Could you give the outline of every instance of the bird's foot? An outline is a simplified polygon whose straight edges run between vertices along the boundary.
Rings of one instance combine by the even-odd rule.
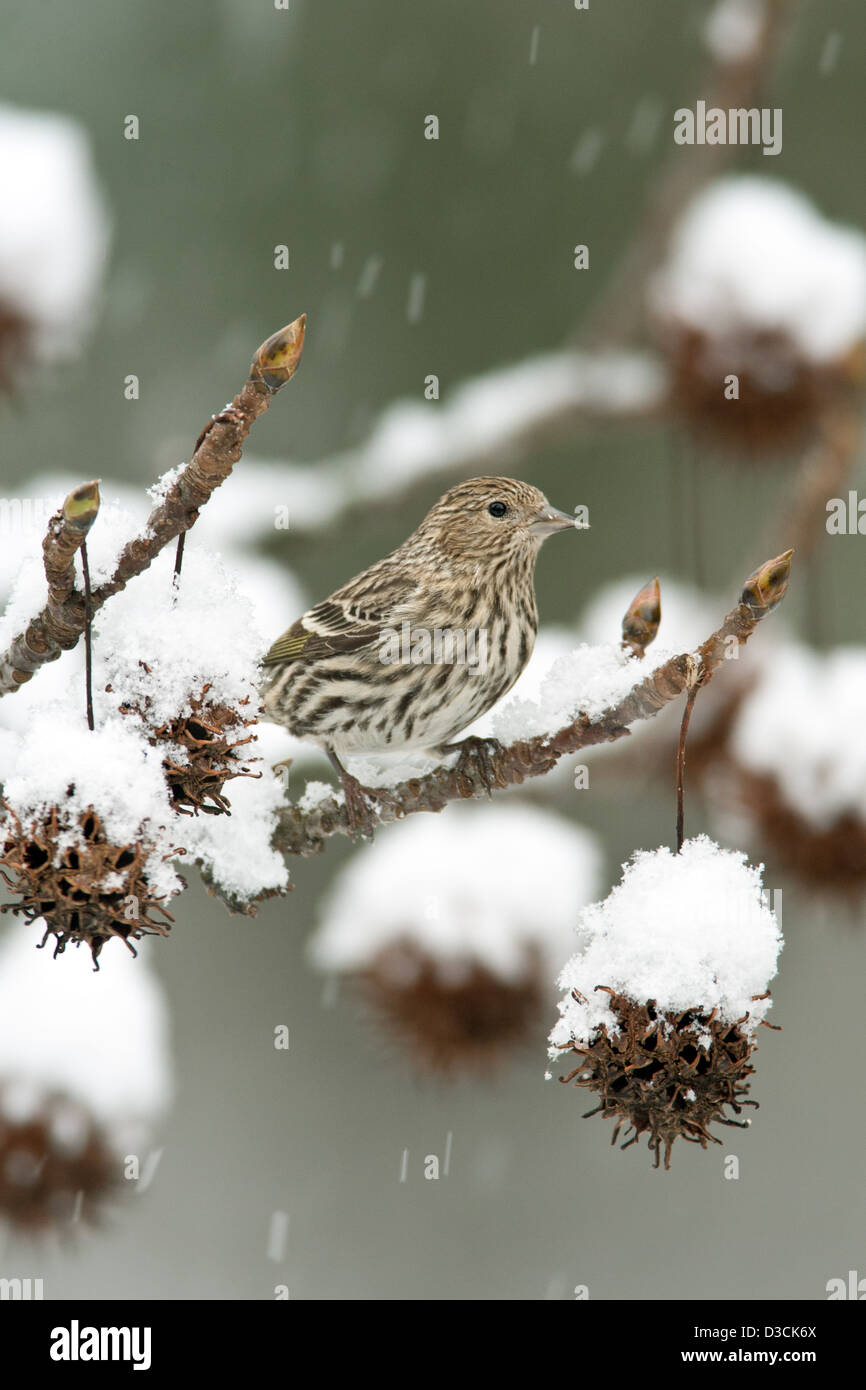
[[[348,829],[351,837],[372,840],[374,827],[377,822],[371,810],[368,798],[387,804],[394,804],[396,800],[393,794],[382,788],[364,786],[357,778],[344,771],[340,776],[345,799]]]
[[[365,786],[355,777],[346,770],[335,753],[329,749],[327,754],[332,765],[339,776],[345,799],[347,819],[347,827],[352,838],[362,838],[372,840],[374,826],[376,821],[372,813],[368,798],[386,804],[396,804],[396,796],[385,789]]]
[[[458,776],[473,778],[476,770],[489,798],[492,794],[493,787],[506,785],[498,777],[493,766],[492,759],[502,752],[503,745],[498,739],[470,736],[457,743],[440,745],[439,751],[444,753],[458,751],[460,754],[455,769]]]
[[[356,777],[345,771],[341,775],[341,780],[345,801],[348,828],[351,838],[373,839],[374,818],[367,797],[375,794],[373,789],[365,788]]]

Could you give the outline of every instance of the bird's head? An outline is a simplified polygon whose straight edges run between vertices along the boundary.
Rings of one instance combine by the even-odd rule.
[[[486,476],[468,480],[453,487],[435,503],[416,532],[416,537],[423,542],[431,542],[451,559],[474,563],[486,559],[528,558],[534,556],[544,539],[555,532],[574,528],[576,518],[551,506],[542,492],[525,482],[505,477]]]

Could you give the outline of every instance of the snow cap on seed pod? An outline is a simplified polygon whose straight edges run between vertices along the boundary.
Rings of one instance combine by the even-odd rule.
[[[3,196],[0,202],[0,388],[12,386],[27,364],[50,362],[76,352],[88,330],[105,267],[109,240],[109,220],[83,128],[67,116],[0,105],[0,165],[3,171]]]
[[[32,1233],[68,1228],[73,1220],[95,1221],[111,1195],[121,1193],[125,1177],[139,1176],[172,1098],[173,1082],[167,1011],[161,987],[144,958],[138,961],[118,950],[105,970],[95,974],[86,952],[76,951],[62,972],[52,965],[48,952],[35,949],[33,935],[23,926],[4,923],[0,934],[0,1218],[15,1229]]]
[[[859,898],[866,885],[866,720],[863,715],[866,686],[866,648],[850,645],[823,652],[792,643],[782,648],[766,666],[757,685],[742,704],[729,738],[729,755],[735,774],[724,786],[732,791],[731,805],[757,833],[774,862],[816,888]]]
[[[861,391],[866,381],[866,238],[861,231],[829,223],[802,194],[780,182],[758,176],[731,175],[714,182],[689,205],[675,229],[667,260],[651,281],[649,305],[652,320],[672,369],[674,401],[693,428],[743,453],[794,446],[810,436],[828,407]]]
[[[313,961],[322,971],[351,978],[418,1065],[443,1073],[489,1070],[538,1027],[550,979],[567,954],[576,912],[597,890],[601,858],[593,836],[555,814],[522,804],[498,804],[484,807],[456,804],[439,817],[418,816],[399,826],[380,829],[373,845],[354,857],[336,879],[310,947]]]
[[[761,870],[750,866],[742,853],[724,850],[702,835],[685,843],[678,855],[665,848],[635,854],[608,897],[585,908],[578,922],[579,951],[562,970],[560,1016],[550,1035],[550,1057],[576,1062],[562,1080],[596,1093],[599,1104],[587,1114],[600,1113],[614,1120],[613,1142],[625,1125],[627,1147],[646,1133],[657,1164],[669,1165],[672,1146],[678,1136],[702,1146],[719,1141],[708,1129],[712,1123],[735,1124],[748,1095],[756,1031],[771,1007],[768,989],[782,945],[780,928],[762,886]]]

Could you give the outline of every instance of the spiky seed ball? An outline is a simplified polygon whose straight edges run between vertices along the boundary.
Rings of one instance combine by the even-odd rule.
[[[829,410],[852,399],[863,387],[866,376],[863,348],[858,347],[838,362],[814,363],[803,357],[794,343],[783,334],[770,331],[717,336],[671,320],[659,335],[672,369],[672,403],[698,438],[713,440],[745,460],[803,445],[810,439]]]
[[[727,733],[724,755],[710,771],[713,803],[727,806],[754,831],[773,862],[795,875],[801,883],[854,900],[866,891],[866,730],[861,693],[866,682],[866,649],[853,643],[820,652],[789,641],[776,654],[742,704]]]
[[[823,892],[829,892],[856,905],[866,891],[866,823],[852,812],[842,812],[827,826],[811,824],[786,798],[776,778],[739,767],[734,770],[736,778],[734,796],[738,805],[754,824],[762,843],[777,864],[794,875],[803,883]]]
[[[710,1124],[745,1127],[747,1122],[731,1118],[727,1110],[738,1116],[745,1105],[757,1106],[757,1102],[747,1099],[755,1041],[739,1027],[746,1019],[733,1023],[693,1011],[678,1014],[659,1012],[651,1000],[640,1006],[622,994],[607,990],[617,1029],[601,1026],[590,1043],[565,1045],[562,1052],[579,1057],[579,1063],[560,1080],[598,1093],[601,1102],[584,1117],[601,1114],[615,1121],[611,1142],[615,1143],[625,1125],[627,1149],[645,1133],[658,1169],[663,1154],[665,1169],[669,1169],[672,1146],[678,1137],[706,1148],[708,1142],[722,1143],[709,1129]]]
[[[830,406],[835,409],[863,387],[866,328],[866,239],[860,231],[829,222],[804,196],[780,182],[757,175],[730,174],[708,184],[683,211],[673,229],[665,262],[650,279],[648,290],[651,317],[672,368],[674,401],[695,431],[712,436],[748,459],[801,442],[820,425]]]
[[[91,806],[72,820],[55,806],[47,815],[24,824],[16,813],[4,803],[5,818],[0,823],[0,874],[15,900],[0,906],[0,911],[20,914],[28,923],[44,917],[46,923],[42,945],[51,934],[56,938],[55,955],[62,953],[69,943],[87,942],[95,964],[106,941],[119,936],[134,954],[131,942],[153,934],[166,936],[173,920],[161,897],[153,894],[145,871],[151,848],[145,839],[121,845],[110,842],[97,811]]]
[[[0,1084],[0,1218],[12,1228],[32,1236],[68,1226],[73,1219],[95,1224],[103,1201],[119,1186],[121,1167],[101,1127],[82,1105],[60,1096],[46,1097],[38,1109],[25,1117],[13,1118],[7,1113]]]
[[[531,1036],[532,1027],[539,1021],[546,992],[539,952],[527,949],[524,972],[513,980],[503,980],[478,962],[452,963],[451,971],[407,940],[395,943],[383,951],[359,977],[363,997],[389,1033],[421,1070],[449,1077],[465,1073],[487,1075],[494,1071],[514,1048]]]
[[[245,716],[251,708],[249,696],[239,701],[240,708],[210,697],[211,685],[206,683],[202,690],[188,699],[189,713],[158,724],[154,722],[147,698],[143,704],[122,703],[118,708],[121,714],[138,716],[146,727],[148,741],[153,747],[164,746],[166,750],[163,765],[172,806],[181,814],[230,814],[230,800],[222,793],[226,782],[238,777],[260,777],[262,773],[252,771],[239,750],[252,743],[256,735],[238,736],[257,723],[255,715]],[[150,668],[143,662],[139,662],[149,676]]]

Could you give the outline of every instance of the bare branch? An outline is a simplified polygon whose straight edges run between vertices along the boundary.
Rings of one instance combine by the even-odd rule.
[[[574,343],[597,345],[615,343],[622,346],[636,338],[642,325],[645,305],[644,289],[651,273],[665,253],[672,229],[687,205],[705,185],[725,172],[738,153],[736,144],[681,147],[669,159],[666,167],[656,176],[640,221],[629,237],[626,250],[612,278],[573,336]],[[753,51],[735,61],[716,60],[699,87],[708,108],[736,109],[756,106],[779,48],[790,0],[765,0],[762,29]]]
[[[229,406],[213,417],[198,438],[192,457],[152,512],[141,534],[125,546],[111,578],[92,592],[90,610],[95,614],[111,596],[122,590],[131,579],[144,571],[167,544],[190,528],[213,491],[229,476],[255,420],[266,411],[274,394],[295,374],[303,347],[305,323],[304,315],[268,339],[256,353],[245,385]],[[13,693],[41,667],[76,645],[86,627],[85,596],[75,588],[72,559],[93,517],[80,529],[87,514],[87,499],[80,504],[85,510],[77,517],[65,513],[82,489],[77,489],[67,500],[61,513],[51,521],[44,546],[49,591],[45,607],[0,657],[0,695]]]
[[[786,491],[780,515],[773,518],[764,535],[764,542],[768,547],[778,543],[780,534],[790,538],[799,554],[810,556],[826,533],[828,499],[844,496],[849,477],[859,454],[863,436],[863,418],[860,409],[852,403],[825,411],[819,423],[819,438],[804,457],[793,487]]]

